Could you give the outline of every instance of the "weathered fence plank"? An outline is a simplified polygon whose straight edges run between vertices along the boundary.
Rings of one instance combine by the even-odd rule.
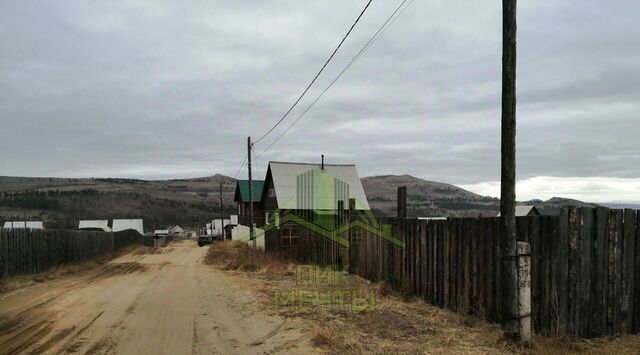
[[[607,296],[606,300],[607,310],[606,312],[607,316],[607,335],[613,335],[618,333],[618,321],[617,312],[619,305],[618,299],[620,294],[618,285],[620,284],[619,279],[619,265],[620,263],[618,259],[619,239],[619,235],[617,229],[617,210],[610,210],[609,214],[607,235],[608,237],[607,262]]]
[[[591,321],[592,317],[591,310],[591,282],[592,278],[591,273],[592,238],[594,217],[594,210],[589,208],[580,208],[578,219],[579,229],[579,249],[578,253],[580,258],[579,269],[577,273],[579,278],[578,286],[579,312],[579,319],[580,326],[577,330],[579,335],[583,337],[589,337],[591,333]]]
[[[579,231],[579,219],[577,207],[570,207],[568,214],[568,235],[567,273],[568,277],[567,282],[567,332],[571,335],[577,335],[580,328],[579,305],[579,276],[580,256],[579,252],[580,248]]]
[[[118,249],[132,244],[141,242],[141,237],[136,231],[126,231],[114,233],[60,230],[0,229],[0,277],[11,277],[21,275],[25,275],[43,272],[54,266],[64,264],[85,261],[115,251],[113,240],[117,241]]]
[[[552,264],[553,271],[552,275],[553,279],[551,296],[552,298],[554,314],[555,332],[556,335],[567,335],[567,326],[569,318],[568,311],[568,285],[567,281],[568,275],[568,255],[569,227],[569,213],[568,209],[563,209],[560,215],[559,224],[559,230],[558,239],[554,242],[555,246],[552,250],[552,255],[553,259]]]
[[[623,261],[622,280],[621,320],[622,324],[621,333],[625,334],[633,331],[633,322],[634,306],[633,300],[634,291],[635,251],[636,246],[635,242],[636,226],[636,211],[628,209],[624,211],[623,222],[623,253],[622,257]]]
[[[636,211],[636,219],[635,242],[635,253],[634,262],[635,266],[634,273],[634,279],[635,291],[633,297],[634,302],[633,315],[633,333],[640,333],[640,211]]]

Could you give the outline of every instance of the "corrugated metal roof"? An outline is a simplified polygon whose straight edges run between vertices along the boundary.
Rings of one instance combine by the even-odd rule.
[[[144,234],[143,221],[142,219],[114,219],[112,224],[112,228],[114,232],[123,231],[123,230],[132,229],[137,231],[141,234]]]
[[[11,229],[12,228],[19,228],[40,229],[44,229],[42,221],[6,221],[3,226],[3,228]]]
[[[79,223],[78,229],[102,229],[103,231],[110,232],[111,230],[112,229],[108,227],[108,220],[80,220]]]
[[[356,209],[361,210],[369,210],[370,208],[358,174],[355,165],[324,164],[324,170],[320,170],[321,164],[305,163],[277,162],[269,162],[269,170],[273,179],[278,207],[284,209],[310,209],[319,208],[316,206],[334,205],[336,197],[343,192],[348,193],[348,198],[356,198]],[[310,205],[303,204],[301,207],[298,202],[304,197],[297,194],[300,189],[299,176],[303,181],[306,177],[326,181],[323,173],[344,183],[346,183],[346,187],[339,182],[334,185],[323,183],[317,187],[313,187],[314,197],[310,197],[314,202]],[[346,210],[349,206],[349,202],[344,200],[344,206]],[[308,173],[315,170],[317,171],[311,174]],[[330,192],[326,189],[335,189]]]
[[[250,202],[249,193],[249,180],[237,180],[237,188],[239,189],[242,200],[242,202]],[[253,202],[259,202],[261,198],[264,182],[264,180],[252,180],[252,186]]]

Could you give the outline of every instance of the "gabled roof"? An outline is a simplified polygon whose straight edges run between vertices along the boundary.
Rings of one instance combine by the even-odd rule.
[[[42,221],[6,221],[3,226],[3,228],[11,229],[12,228],[19,228],[40,229],[44,229]]]
[[[237,184],[236,189],[234,200],[236,202],[240,202],[240,197],[242,202],[250,202],[249,191],[249,180],[237,180]],[[259,202],[261,197],[264,183],[264,180],[252,180],[252,186],[253,202]]]
[[[114,219],[112,224],[112,228],[114,232],[116,232],[131,229],[138,231],[140,234],[144,234],[143,221],[142,219]]]
[[[174,227],[169,228],[169,232],[174,233],[184,233],[184,229],[179,226],[179,225],[172,226]]]
[[[532,212],[538,215],[540,215],[539,214],[535,206],[531,205],[522,205],[520,206],[516,206],[516,216],[527,216],[531,214]]]
[[[517,217],[528,216],[531,214],[529,213],[534,213],[536,215],[540,215],[538,210],[537,210],[535,206],[531,205],[517,205],[515,208],[515,216]],[[500,213],[498,213],[498,218],[500,215]]]
[[[370,208],[355,165],[324,164],[324,170],[321,170],[321,164],[282,162],[269,162],[267,174],[273,181],[278,207],[282,209],[314,209],[318,204],[323,205],[332,204],[339,192],[348,193],[348,198],[356,200],[356,210],[369,210]],[[335,191],[324,191],[332,186],[330,181],[329,186],[322,184],[324,186],[308,186],[308,181],[302,182],[302,180],[317,177],[325,181],[327,176],[336,182]],[[297,196],[309,187],[313,190],[313,196]],[[344,201],[345,210],[349,207],[349,201]],[[306,206],[310,200],[312,202],[310,206]],[[302,184],[306,186],[298,186]],[[328,201],[320,201],[324,199]]]
[[[112,229],[108,227],[108,220],[80,220],[79,223],[78,229],[100,229],[106,232],[110,232],[111,230]]]

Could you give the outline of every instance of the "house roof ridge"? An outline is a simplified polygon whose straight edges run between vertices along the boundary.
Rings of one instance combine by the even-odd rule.
[[[316,163],[294,162],[274,161],[269,161],[269,164],[274,163],[280,164],[305,165],[319,166],[322,164],[320,163]],[[354,164],[331,164],[325,163],[324,166],[357,166]]]

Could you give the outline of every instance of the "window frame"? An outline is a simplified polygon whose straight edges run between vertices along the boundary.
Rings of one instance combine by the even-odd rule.
[[[294,247],[298,246],[300,242],[300,228],[297,226],[287,226],[280,229],[281,234],[280,235],[280,245],[287,248]]]

